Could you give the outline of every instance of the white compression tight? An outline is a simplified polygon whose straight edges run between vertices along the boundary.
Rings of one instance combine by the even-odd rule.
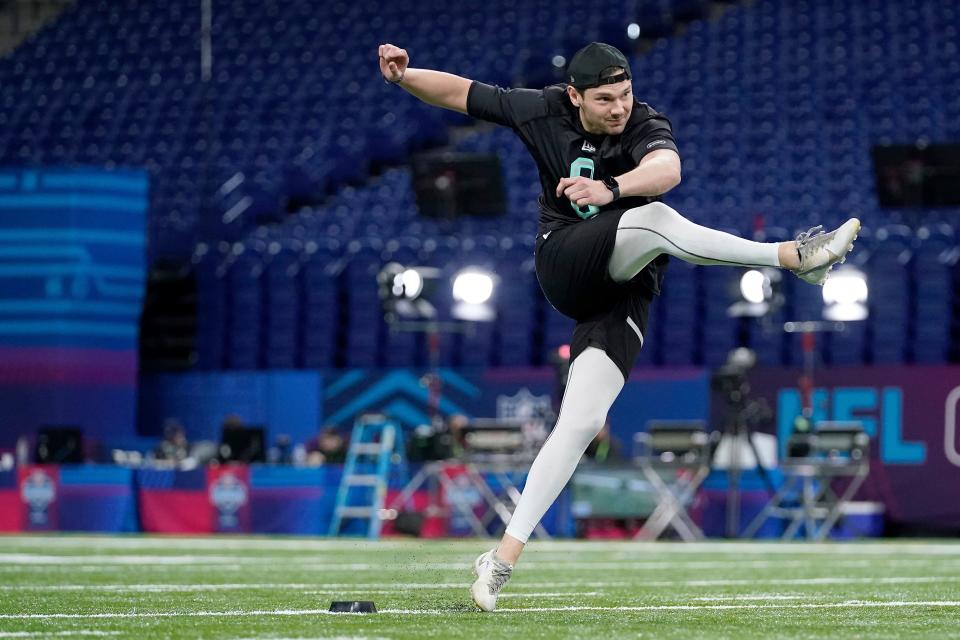
[[[521,498],[506,530],[507,534],[525,544],[533,530],[569,480],[586,449],[602,428],[609,409],[625,384],[623,374],[605,352],[595,347],[587,347],[570,365],[567,384],[556,425],[531,466]]]
[[[656,202],[629,210],[623,213],[620,220],[614,249],[609,264],[609,273],[616,283],[630,280],[659,255],[665,253],[691,263],[703,265],[759,266],[780,267],[778,252],[778,243],[762,243],[751,241],[693,223],[665,204]]]

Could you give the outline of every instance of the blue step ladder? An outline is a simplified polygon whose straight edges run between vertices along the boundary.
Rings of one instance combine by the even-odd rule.
[[[360,417],[354,424],[329,531],[329,536],[339,536],[346,521],[361,519],[368,520],[367,538],[374,540],[379,538],[382,524],[381,513],[384,509],[392,458],[397,446],[398,429],[394,423],[382,415],[371,414]]]

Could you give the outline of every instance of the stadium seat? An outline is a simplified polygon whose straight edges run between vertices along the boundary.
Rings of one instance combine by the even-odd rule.
[[[422,362],[420,339],[387,333],[371,276],[385,258],[446,266],[472,251],[472,259],[517,260],[498,240],[527,245],[536,232],[538,174],[522,142],[506,128],[461,128],[473,120],[426,106],[379,80],[368,59],[371,45],[385,36],[414,52],[415,63],[506,86],[559,80],[551,57],[569,54],[586,39],[607,40],[631,53],[638,94],[672,120],[684,165],[684,181],[665,200],[695,221],[750,236],[761,217],[772,241],[819,223],[831,228],[853,214],[864,220],[865,234],[851,259],[867,269],[875,295],[865,329],[836,337],[830,350],[837,362],[943,362],[957,351],[951,326],[935,319],[954,313],[956,236],[936,226],[956,218],[957,209],[883,210],[876,199],[871,151],[876,144],[950,141],[960,135],[960,70],[956,42],[958,12],[952,2],[789,3],[767,0],[708,8],[704,0],[648,0],[588,9],[572,0],[538,0],[519,4],[498,0],[471,6],[471,14],[449,18],[448,3],[434,1],[382,6],[369,0],[329,3],[322,18],[307,0],[238,0],[213,12],[218,49],[210,83],[203,83],[196,53],[199,27],[191,0],[116,3],[91,0],[77,3],[0,62],[0,159],[5,165],[78,164],[145,167],[151,175],[148,257],[194,260],[199,294],[198,367],[398,365]],[[741,336],[716,288],[726,276],[674,264],[643,357],[659,364],[717,363]],[[496,220],[420,220],[409,162],[412,153],[438,146],[497,154],[502,164],[508,209]],[[551,349],[569,341],[571,325],[546,305],[529,270],[523,287],[506,286],[499,319],[468,357],[494,364],[541,364]],[[748,327],[745,336],[766,363],[796,364],[795,337],[781,341]],[[790,285],[782,319],[819,318],[819,290]],[[634,21],[653,40],[643,54],[634,54],[625,26]],[[444,341],[442,360],[453,364],[464,341]],[[577,32],[556,26],[558,15],[577,18]],[[292,242],[339,242],[311,251]],[[269,254],[269,241],[281,243],[283,258]],[[296,271],[288,284],[280,280],[287,267]]]

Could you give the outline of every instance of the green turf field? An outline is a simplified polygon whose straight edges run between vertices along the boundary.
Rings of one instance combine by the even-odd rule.
[[[617,638],[960,638],[960,543],[924,541],[838,544],[706,543],[700,544],[547,542],[533,543],[505,589],[497,614],[475,612],[467,595],[469,564],[477,553],[493,545],[483,541],[443,542],[397,541],[374,543],[318,539],[211,537],[203,538],[63,536],[0,536],[0,638],[69,637],[202,638],[467,638],[473,640],[552,638],[612,639]],[[381,612],[371,615],[325,613],[332,599],[374,600]]]

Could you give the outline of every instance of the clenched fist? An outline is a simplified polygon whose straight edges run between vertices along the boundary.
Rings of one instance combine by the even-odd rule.
[[[403,77],[409,63],[409,54],[403,49],[391,44],[381,44],[378,52],[380,69],[383,76],[388,82],[397,83],[403,80]]]
[[[613,201],[614,197],[612,192],[603,182],[584,177],[561,178],[556,189],[557,198],[562,194],[578,207],[586,205],[603,206]]]

